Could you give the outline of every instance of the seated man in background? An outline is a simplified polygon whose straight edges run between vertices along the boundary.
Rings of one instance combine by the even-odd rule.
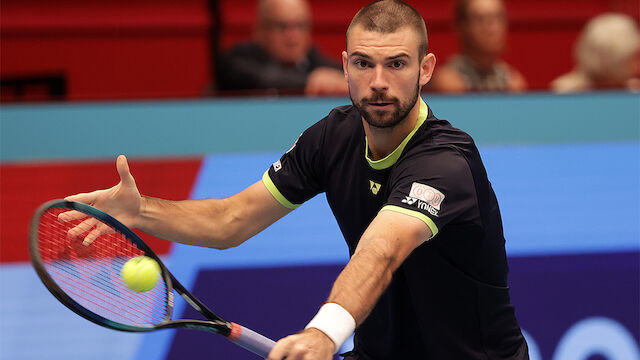
[[[608,13],[596,17],[589,21],[582,32],[575,48],[576,65],[574,70],[555,79],[551,84],[552,91],[561,92],[572,92],[599,89],[611,89],[616,88],[634,90],[640,90],[640,81],[638,77],[640,69],[640,34],[637,24],[630,16],[619,14]]]
[[[507,17],[505,7],[501,0],[458,0],[455,9],[455,21],[461,49],[461,53],[453,56],[442,66],[436,68],[432,82],[431,90],[440,92],[455,93],[487,91],[504,91],[513,92],[524,91],[527,85],[523,76],[500,58],[506,45],[507,25]]]
[[[237,45],[228,53],[221,57],[217,66],[217,90],[266,90],[270,89],[300,92],[310,95],[344,95],[348,93],[346,80],[340,67],[322,56],[311,44],[311,9],[306,0],[260,0],[258,6],[255,32],[252,42]]]

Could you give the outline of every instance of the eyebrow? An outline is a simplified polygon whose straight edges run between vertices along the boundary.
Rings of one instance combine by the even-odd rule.
[[[394,60],[402,58],[409,58],[409,55],[403,52],[396,55],[392,56],[386,58],[386,60]],[[358,51],[354,51],[350,56],[351,57],[361,57],[367,59],[371,59],[371,56],[370,56],[366,54]]]

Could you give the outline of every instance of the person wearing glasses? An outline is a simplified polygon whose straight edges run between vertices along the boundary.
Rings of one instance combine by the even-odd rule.
[[[312,95],[344,95],[348,93],[347,84],[340,66],[323,56],[312,44],[311,34],[312,22],[310,4],[305,0],[260,0],[258,4],[256,24],[252,41],[239,44],[222,56],[217,65],[217,90],[224,91],[261,90],[269,94],[287,93]]]

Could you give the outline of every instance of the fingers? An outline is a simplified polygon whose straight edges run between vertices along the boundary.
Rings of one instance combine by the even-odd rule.
[[[94,218],[89,218],[77,225],[67,231],[67,235],[71,238],[77,238],[82,237],[82,234],[86,234],[82,241],[82,245],[88,246],[92,243],[101,235],[112,233],[115,231],[112,228],[105,224]]]
[[[84,233],[85,235],[82,244],[87,246],[94,242],[101,235],[115,232],[112,228],[105,224],[94,218],[88,218],[76,226],[67,231],[67,235],[71,238],[80,238]],[[81,213],[80,214],[87,216]]]
[[[81,193],[65,197],[64,200],[70,201],[74,201],[83,203],[90,204],[94,203],[103,190],[98,190],[88,193]]]
[[[61,222],[67,222],[80,219],[87,217],[87,215],[86,214],[79,211],[73,210],[69,211],[67,211],[59,214],[57,219]]]
[[[119,155],[117,159],[116,164],[117,170],[121,180],[122,184],[128,187],[131,186],[135,186],[135,181],[132,175],[131,175],[127,160],[124,155]]]
[[[298,334],[289,336],[278,341],[267,358],[269,360],[330,360],[333,354],[334,344],[329,338],[317,331],[310,331],[306,330]]]
[[[114,231],[113,229],[105,224],[101,223],[100,223],[84,238],[83,243],[83,245],[88,246],[100,236],[109,233],[113,233]]]
[[[269,354],[266,360],[282,360],[286,358],[287,360],[291,360],[292,358],[286,356],[289,350],[290,344],[290,337],[286,337],[278,341],[275,346]]]
[[[86,233],[90,231],[98,222],[98,220],[94,218],[88,218],[79,224],[74,227],[70,229],[69,229],[67,233],[69,237],[80,237],[81,235]]]

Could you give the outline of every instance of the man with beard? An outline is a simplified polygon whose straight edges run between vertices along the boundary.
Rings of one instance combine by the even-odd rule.
[[[351,259],[336,280],[327,301],[303,331],[280,340],[267,359],[330,359],[355,328],[355,348],[346,359],[528,359],[527,348],[509,300],[506,257],[498,204],[473,141],[467,134],[436,118],[419,96],[419,90],[430,80],[436,57],[427,51],[426,27],[422,18],[414,9],[401,1],[384,0],[368,4],[355,15],[347,32],[347,49],[343,54],[343,66],[353,105],[339,107],[303,133],[293,147],[268,169],[260,182],[229,198],[173,202],[140,196],[123,155],[116,162],[122,182],[110,189],[72,196],[67,199],[91,203],[107,211],[125,223],[164,238],[189,244],[227,249],[240,244],[318,193],[324,192],[349,247]]]

